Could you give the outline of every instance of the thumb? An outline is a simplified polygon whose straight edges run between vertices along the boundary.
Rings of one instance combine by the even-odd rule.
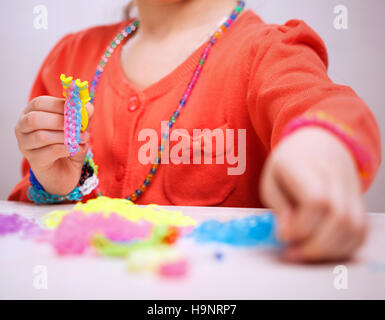
[[[92,103],[88,103],[85,105],[85,109],[86,108],[89,120],[91,120],[94,113],[94,107]]]
[[[86,131],[82,133],[84,134],[82,135],[87,136],[86,142],[79,145],[79,149],[78,151],[70,160],[74,161],[78,163],[82,166],[85,158],[87,154],[89,147],[89,143],[88,141],[89,133]]]
[[[278,171],[270,162],[264,169],[261,180],[260,189],[261,200],[266,207],[270,207],[274,212],[277,218],[277,237],[284,241],[286,238],[292,217],[293,207],[291,203],[279,182],[279,177]]]

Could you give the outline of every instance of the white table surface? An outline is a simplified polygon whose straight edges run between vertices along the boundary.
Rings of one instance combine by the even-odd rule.
[[[86,256],[59,257],[49,245],[21,239],[16,236],[0,237],[0,299],[385,299],[385,214],[369,214],[371,231],[368,239],[353,261],[342,264],[348,268],[348,289],[338,290],[334,288],[334,280],[337,275],[332,273],[337,264],[306,265],[283,263],[275,253],[265,249],[237,249],[220,244],[208,245],[198,245],[189,240],[183,240],[179,245],[191,263],[190,271],[186,277],[178,279],[164,279],[151,274],[141,274],[129,272],[123,259],[117,259]],[[236,217],[242,217],[261,211],[256,209],[189,207],[167,207],[173,210],[180,210],[199,221],[211,218],[226,220]],[[67,209],[72,206],[38,206],[4,201],[0,201],[0,213],[18,213],[27,217],[33,217],[39,220],[42,215],[55,209]],[[48,288],[38,290],[33,287],[35,267],[40,265],[46,266]],[[223,261],[216,261],[213,256],[218,249],[224,254]]]

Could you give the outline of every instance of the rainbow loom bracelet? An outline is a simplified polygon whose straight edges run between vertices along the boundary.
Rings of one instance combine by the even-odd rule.
[[[32,170],[30,168],[30,179],[31,185],[28,190],[27,195],[29,200],[34,202],[36,204],[53,204],[60,203],[66,200],[73,201],[82,201],[82,194],[77,186],[72,192],[65,196],[56,195],[47,193],[38,181],[35,176]]]
[[[88,195],[97,187],[99,182],[97,176],[98,167],[95,164],[93,160],[93,154],[89,151],[84,161],[82,169],[81,175],[78,186],[70,193],[65,196],[56,195],[47,193],[39,182],[36,178],[32,170],[29,170],[30,174],[30,179],[31,185],[28,190],[28,198],[36,204],[51,204],[60,203],[66,200],[73,201],[81,201],[84,195]]]
[[[71,158],[79,151],[80,136],[80,132],[85,130],[88,124],[88,116],[84,105],[90,101],[90,97],[88,91],[88,82],[81,82],[78,78],[75,82],[72,77],[66,77],[63,73],[60,78],[63,88],[63,95],[66,99],[64,106],[64,133],[65,139],[64,143],[69,150]]]
[[[307,113],[292,120],[287,124],[283,131],[282,136],[283,138],[300,128],[307,126],[316,126],[324,128],[339,138],[347,147],[351,152],[356,160],[361,180],[362,187],[365,188],[369,182],[370,172],[372,172],[371,163],[372,163],[370,153],[361,145],[356,142],[354,138],[354,133],[352,129],[344,123],[338,121],[333,116],[322,111],[317,111],[312,113]]]

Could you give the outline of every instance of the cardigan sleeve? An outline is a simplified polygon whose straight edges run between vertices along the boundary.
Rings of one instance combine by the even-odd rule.
[[[301,20],[290,20],[284,25],[270,25],[262,42],[255,44],[250,55],[249,66],[250,71],[247,98],[249,114],[255,131],[269,153],[284,137],[301,127],[311,125],[321,127],[334,134],[343,142],[350,151],[355,159],[360,174],[363,190],[367,189],[374,178],[381,161],[380,133],[375,119],[371,112],[361,98],[349,87],[333,83],[328,76],[327,72],[328,62],[328,55],[322,39],[308,26]]]

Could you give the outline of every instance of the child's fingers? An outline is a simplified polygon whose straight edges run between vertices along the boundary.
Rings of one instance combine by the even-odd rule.
[[[39,96],[30,101],[30,102],[25,109],[23,113],[25,114],[30,112],[33,111],[41,111],[55,113],[60,114],[64,114],[64,103],[65,99],[48,96]]]
[[[357,225],[353,222],[352,213],[347,206],[343,211],[330,213],[327,217],[324,218],[320,225],[311,237],[299,244],[288,249],[286,253],[286,257],[291,260],[308,262],[323,261],[330,261],[348,258],[351,253],[361,244],[365,237],[366,232],[366,228],[365,224]]]
[[[270,167],[264,173],[261,180],[261,199],[265,205],[271,208],[279,215],[280,213],[290,211],[292,208],[290,203],[285,196],[282,191],[279,187],[275,178],[274,168]]]
[[[54,113],[42,111],[32,111],[23,115],[22,115],[18,124],[18,128],[21,133],[28,133],[39,130],[54,130],[59,131],[64,129],[64,116],[61,114]]]
[[[320,223],[327,211],[328,199],[328,192],[326,184],[321,177],[317,177],[317,173],[310,174],[310,171],[303,168],[284,166],[279,166],[276,171],[276,178],[278,187],[285,196],[292,204],[293,210],[290,218],[290,222],[280,235],[282,240],[288,242],[297,242],[303,240],[311,235]],[[301,180],[305,172],[308,173],[305,181]]]
[[[20,138],[21,145],[24,150],[27,151],[41,148],[45,146],[57,144],[64,144],[64,133],[65,132],[61,131],[38,130],[27,134],[22,134]]]
[[[295,206],[299,207],[320,208],[325,208],[328,204],[328,193],[324,191],[326,190],[325,182],[321,174],[317,174],[314,168],[299,167],[295,164],[291,165],[281,164],[277,169],[280,180],[280,186],[282,187],[292,200]]]
[[[335,260],[347,258],[351,253],[355,249],[361,244],[365,237],[365,224],[362,219],[363,213],[362,208],[359,204],[359,201],[352,201],[356,198],[350,194],[338,179],[332,179],[326,183],[324,191],[327,206],[313,206],[308,202],[300,209],[298,214],[293,216],[290,226],[291,233],[288,237],[291,241],[291,245],[286,253],[286,257],[290,260],[309,262]]]
[[[297,243],[303,241],[312,236],[319,226],[326,213],[323,208],[321,208],[310,206],[303,206],[292,211],[289,218],[285,228],[280,234],[281,240],[290,243]]]
[[[268,166],[264,172],[261,179],[261,185],[260,190],[262,202],[268,207],[272,208],[277,216],[278,223],[277,224],[277,231],[276,233],[281,240],[283,240],[282,234],[284,235],[290,222],[290,218],[292,214],[293,209],[290,203],[283,193],[281,189],[278,185],[276,179],[274,179],[274,174],[272,166]]]
[[[68,148],[63,144],[50,144],[52,145],[45,146],[41,148],[27,151],[26,155],[28,159],[31,164],[37,163],[39,167],[44,167],[49,165],[61,158],[68,157],[70,154]]]
[[[317,177],[317,173],[313,173],[313,177],[310,181],[316,181],[317,187],[310,185],[307,187],[310,189],[315,189],[319,188],[319,194],[313,202],[311,195],[307,201],[300,200],[296,211],[291,222],[290,227],[285,235],[285,240],[295,243],[301,242],[310,237],[311,237],[326,216],[335,212],[339,213],[343,212],[345,206],[345,202],[344,200],[346,197],[344,192],[340,185],[335,183],[331,183],[321,178],[322,174]],[[321,202],[320,199],[324,199]]]
[[[354,249],[351,245],[342,247],[342,244],[346,244],[349,239],[349,234],[345,225],[338,220],[343,218],[336,219],[331,217],[324,220],[313,236],[299,245],[290,248],[285,252],[285,257],[291,260],[306,262],[331,261],[347,258],[350,252]]]
[[[368,229],[368,220],[364,208],[363,204],[358,194],[355,198],[353,193],[346,201],[346,207],[345,212],[347,212],[348,216],[347,222],[346,222],[349,234],[345,242],[340,244],[341,250],[349,250],[349,248],[358,248],[365,241]]]
[[[24,151],[32,150],[41,148],[48,145],[57,144],[64,144],[64,131],[39,130],[26,134],[21,134],[19,141],[19,143]],[[89,136],[89,132],[85,132],[80,134],[81,140],[81,144],[88,142]]]

